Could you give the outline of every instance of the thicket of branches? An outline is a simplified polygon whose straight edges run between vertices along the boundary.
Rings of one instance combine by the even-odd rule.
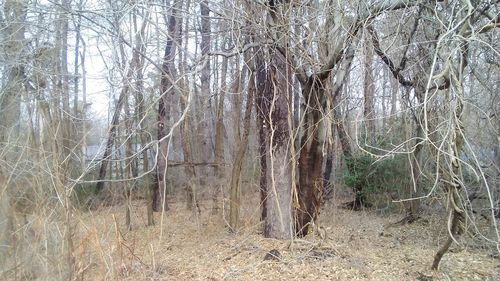
[[[307,235],[333,190],[345,185],[353,190],[353,201],[344,204],[357,210],[374,204],[383,193],[388,202],[402,202],[405,213],[400,223],[410,223],[433,212],[429,199],[439,197],[450,237],[437,253],[432,267],[436,269],[443,254],[463,232],[480,238],[484,247],[500,251],[500,197],[499,42],[500,10],[496,1],[419,1],[407,0],[361,1],[260,1],[240,0],[102,1],[66,0],[51,2],[2,0],[0,19],[1,77],[0,110],[0,275],[30,264],[23,274],[55,276],[69,281],[78,273],[74,243],[79,223],[74,216],[88,208],[97,208],[118,199],[126,204],[126,228],[131,228],[131,201],[138,197],[145,199],[148,226],[154,224],[153,211],[168,211],[167,197],[179,194],[195,212],[203,212],[199,200],[210,199],[212,212],[221,215],[221,207],[227,205],[229,229],[238,232],[242,193],[260,193],[264,236],[283,239]],[[477,224],[486,219],[487,228]]]

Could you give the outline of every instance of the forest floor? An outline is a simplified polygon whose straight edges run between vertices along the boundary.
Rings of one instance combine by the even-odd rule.
[[[292,242],[264,238],[261,233],[262,229],[258,222],[260,211],[254,199],[248,201],[242,209],[242,225],[239,233],[230,233],[223,218],[224,209],[217,215],[211,214],[212,201],[200,201],[201,214],[186,210],[185,203],[170,202],[170,211],[155,214],[155,226],[149,227],[145,225],[146,219],[145,202],[140,200],[133,201],[132,231],[124,231],[124,206],[113,206],[81,214],[75,248],[78,276],[82,280],[302,280],[500,280],[500,259],[489,256],[487,251],[465,246],[452,246],[451,251],[445,255],[437,271],[430,270],[433,256],[446,237],[446,225],[442,216],[429,217],[410,225],[393,227],[386,227],[402,217],[398,215],[379,215],[372,211],[351,211],[327,205],[320,215],[320,230]],[[265,254],[274,249],[282,254],[279,261],[264,260]]]

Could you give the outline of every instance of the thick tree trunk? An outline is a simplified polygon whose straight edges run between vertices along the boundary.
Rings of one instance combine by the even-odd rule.
[[[291,80],[291,76],[286,66],[285,56],[278,52],[271,54],[272,59],[267,68],[262,59],[263,53],[257,53],[257,65],[259,70],[257,74],[258,93],[259,97],[257,99],[261,140],[261,155],[265,160],[261,174],[261,192],[264,210],[264,237],[287,239],[292,237],[292,165],[290,149],[291,142],[290,138],[291,106],[289,99],[289,84]]]
[[[301,141],[299,161],[299,185],[298,189],[299,207],[296,211],[296,215],[295,232],[300,236],[305,236],[308,232],[308,227],[319,215],[323,192],[323,178],[322,171],[324,160],[322,149],[325,144],[327,130],[327,126],[324,114],[327,106],[326,101],[326,94],[323,82],[315,77],[310,77],[307,83],[303,88],[303,96],[306,104],[303,109],[304,120],[301,124],[301,132],[302,136]]]
[[[268,83],[272,83],[265,93],[267,99],[270,104],[270,110],[267,116],[267,143],[268,152],[266,153],[267,171],[266,213],[264,236],[273,238],[284,239],[292,237],[292,164],[290,150],[291,143],[289,118],[292,113],[289,101],[289,84],[291,80],[291,75],[287,70],[285,58],[281,53],[275,53],[268,72]]]
[[[179,15],[183,2],[182,0],[176,0],[167,18],[168,32],[169,34],[164,51],[160,85],[160,98],[158,108],[158,132],[159,150],[157,154],[156,181],[157,185],[153,193],[153,210],[157,212],[163,210],[168,210],[168,205],[166,199],[166,175],[167,167],[168,147],[171,136],[167,137],[169,124],[171,117],[171,108],[174,104],[174,100],[176,93],[174,82],[177,75],[174,63],[176,55],[176,47],[181,45],[180,31],[181,23],[179,23],[181,19]]]

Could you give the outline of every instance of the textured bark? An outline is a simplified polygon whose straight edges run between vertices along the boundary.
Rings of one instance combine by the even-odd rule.
[[[160,98],[158,108],[158,133],[157,138],[159,141],[159,151],[158,151],[156,172],[157,180],[157,185],[153,194],[153,211],[168,210],[168,205],[165,198],[166,192],[166,175],[168,151],[169,137],[167,137],[169,123],[171,115],[171,106],[173,106],[176,93],[173,82],[177,76],[174,61],[176,54],[176,49],[181,43],[180,33],[181,21],[180,12],[184,1],[176,0],[167,18],[168,32],[169,35],[165,46],[162,66],[160,86]]]
[[[296,211],[296,216],[295,231],[298,236],[305,236],[308,232],[308,226],[316,219],[319,214],[323,191],[323,176],[322,171],[324,160],[322,149],[326,139],[326,120],[323,118],[326,107],[326,92],[322,81],[312,76],[303,87],[303,96],[306,103],[303,109],[304,119],[301,125],[302,132],[299,161],[299,185],[298,189],[299,207]]]
[[[260,183],[262,212],[262,218],[264,222],[264,236],[279,239],[291,238],[292,234],[292,169],[291,155],[289,151],[290,143],[290,125],[288,116],[292,114],[289,99],[289,83],[291,79],[286,67],[284,55],[277,52],[271,54],[272,60],[266,64],[264,58],[265,54],[259,51],[256,57],[256,81],[257,87],[256,104],[258,119],[260,145],[261,169]]]
[[[261,101],[265,104],[260,108],[260,112],[263,122],[262,124],[265,135],[265,151],[266,167],[265,206],[266,212],[265,217],[264,236],[273,238],[282,239],[292,238],[292,229],[292,164],[290,150],[291,140],[290,142],[291,113],[291,105],[289,101],[289,84],[291,81],[291,75],[287,68],[285,58],[280,52],[271,53],[272,58],[267,69],[267,75],[266,84],[264,92],[258,92],[263,96]]]

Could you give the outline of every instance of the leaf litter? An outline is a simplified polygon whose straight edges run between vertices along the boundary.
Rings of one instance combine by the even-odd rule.
[[[447,235],[442,216],[432,216],[410,225],[386,227],[399,219],[398,215],[381,216],[371,211],[353,211],[335,208],[330,204],[322,211],[317,229],[304,238],[287,241],[263,238],[259,218],[258,202],[246,201],[241,211],[241,229],[236,233],[231,233],[224,218],[226,209],[217,215],[211,214],[211,200],[200,202],[202,214],[187,210],[181,198],[170,203],[170,210],[162,215],[155,212],[155,226],[145,226],[146,210],[144,201],[133,201],[132,231],[126,233],[124,223],[124,206],[112,206],[90,213],[81,213],[78,228],[79,251],[75,255],[81,280],[500,280],[500,261],[477,248],[453,246],[453,250],[445,255],[438,270],[433,272],[430,268],[434,254]],[[264,258],[272,252],[280,258]]]

